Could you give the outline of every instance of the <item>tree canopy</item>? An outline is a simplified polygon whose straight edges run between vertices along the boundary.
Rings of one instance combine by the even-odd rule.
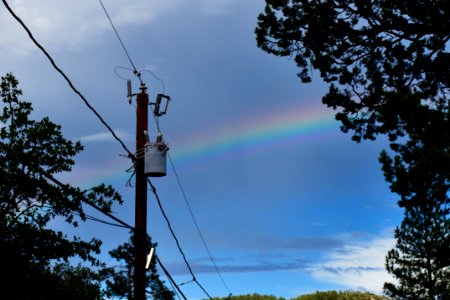
[[[450,247],[450,223],[446,215],[447,212],[441,208],[438,202],[428,202],[418,207],[411,207],[405,211],[405,217],[400,227],[396,228],[395,235],[397,240],[396,247],[388,252],[386,259],[386,269],[399,280],[395,283],[385,283],[384,288],[387,294],[395,299],[415,299],[419,300],[434,299],[450,299],[450,255],[448,254]]]
[[[449,42],[450,34],[449,1],[406,1],[365,0],[361,1],[339,0],[312,1],[308,0],[267,0],[264,13],[259,15],[256,31],[257,43],[260,48],[275,55],[293,57],[300,70],[299,76],[303,82],[311,81],[313,69],[318,70],[322,78],[330,85],[328,93],[323,97],[323,102],[334,109],[338,108],[337,119],[341,121],[343,131],[353,130],[355,140],[374,139],[377,134],[387,134],[391,140],[407,135],[418,135],[423,140],[438,139],[448,141],[448,129],[442,137],[443,128],[448,128],[448,100],[450,81],[450,65]]]
[[[95,238],[85,241],[78,237],[71,237],[49,226],[50,221],[60,219],[76,227],[80,221],[86,221],[86,216],[83,205],[87,202],[95,205],[104,212],[110,212],[112,203],[121,203],[121,196],[111,187],[103,184],[86,189],[81,189],[58,181],[55,177],[62,172],[70,172],[74,162],[74,156],[83,149],[79,142],[75,143],[62,137],[60,126],[53,123],[47,118],[37,121],[31,119],[32,103],[18,99],[23,94],[18,87],[18,82],[11,73],[1,78],[0,151],[0,260],[2,277],[2,296],[8,299],[57,299],[59,294],[61,299],[96,299],[100,297],[100,277],[95,270],[83,265],[74,267],[68,264],[70,258],[75,258],[94,267],[99,267],[101,263],[96,256],[100,251],[101,241]]]
[[[241,295],[237,295],[229,297],[219,298],[212,298],[212,300],[222,300],[220,299],[227,300],[225,299],[234,300],[285,300],[285,298],[281,298],[271,295],[262,295],[255,293],[253,294]]]
[[[120,299],[134,299],[133,295],[134,285],[133,279],[134,269],[134,262],[135,262],[133,254],[135,251],[133,237],[131,237],[130,241],[122,244],[109,252],[110,256],[121,264],[113,268],[104,269],[104,271],[107,276],[106,283],[107,288],[106,291],[107,295],[119,298]],[[156,260],[153,258],[147,271],[146,280],[146,294],[153,299],[162,300],[170,300],[174,299],[174,293],[165,286],[163,281],[159,277],[155,263]],[[157,246],[156,244],[152,244],[150,237],[148,240],[148,248]]]
[[[387,300],[387,298],[382,296],[376,295],[368,292],[348,291],[318,291],[314,293],[305,294],[289,299],[294,300]],[[271,295],[249,294],[247,295],[238,295],[229,297],[219,298],[213,298],[213,300],[227,300],[225,299],[234,300],[287,300],[284,298],[278,297]]]
[[[398,204],[405,209],[405,218],[395,233],[397,240],[396,248],[389,252],[385,266],[399,281],[399,285],[389,283],[384,286],[390,296],[400,299],[447,299],[450,281],[448,271],[450,267],[449,241],[450,133],[449,109],[450,89],[450,4],[449,0],[399,1],[371,0],[354,1],[346,0],[266,0],[265,12],[259,15],[256,36],[258,46],[266,52],[279,56],[293,57],[300,70],[298,75],[303,82],[310,82],[316,70],[330,87],[322,99],[327,106],[337,110],[336,119],[341,122],[341,129],[345,132],[352,132],[352,138],[358,142],[365,139],[373,140],[380,134],[389,137],[391,152],[383,151],[380,157],[384,174],[392,192],[397,193],[400,197]]]
[[[386,300],[386,298],[382,296],[376,295],[372,293],[367,292],[349,291],[316,291],[318,292],[303,295],[290,299],[293,300]]]

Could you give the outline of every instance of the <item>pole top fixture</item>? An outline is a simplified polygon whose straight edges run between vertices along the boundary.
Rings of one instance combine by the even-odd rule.
[[[145,92],[147,89],[146,85],[144,84],[146,83],[141,83],[140,87],[138,88],[142,91],[141,92],[145,93]]]

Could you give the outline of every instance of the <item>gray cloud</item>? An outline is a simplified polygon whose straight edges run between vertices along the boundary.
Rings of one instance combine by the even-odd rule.
[[[307,236],[303,236],[291,238],[283,238],[271,236],[253,235],[248,236],[233,236],[233,245],[245,249],[257,249],[262,251],[267,250],[267,251],[280,250],[306,250],[319,251],[334,250],[343,247],[345,244],[343,240],[331,237]]]
[[[303,258],[283,259],[279,261],[278,257],[268,257],[258,256],[256,257],[248,257],[241,261],[237,261],[234,259],[227,259],[215,260],[216,265],[221,273],[237,273],[281,271],[305,269],[304,270],[312,266],[309,262]],[[194,259],[189,262],[195,274],[215,273],[216,271],[209,258]],[[169,263],[167,267],[172,272],[177,275],[185,275],[189,274],[186,265],[181,261],[174,263]]]

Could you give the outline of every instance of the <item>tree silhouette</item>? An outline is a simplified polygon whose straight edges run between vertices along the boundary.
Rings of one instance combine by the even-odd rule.
[[[18,82],[12,74],[8,74],[1,79],[0,152],[0,255],[2,295],[5,299],[96,299],[100,297],[100,276],[94,269],[84,266],[73,267],[67,264],[70,258],[76,257],[84,263],[89,263],[93,266],[100,266],[101,262],[95,257],[100,251],[100,240],[96,239],[85,241],[77,237],[69,237],[62,232],[49,228],[49,222],[57,218],[76,227],[79,221],[87,220],[82,203],[88,200],[104,211],[109,212],[113,203],[121,203],[121,198],[111,186],[100,185],[87,189],[82,189],[67,185],[58,185],[51,179],[60,172],[70,172],[74,162],[73,157],[83,149],[79,142],[73,143],[62,136],[60,126],[53,123],[47,118],[37,121],[30,119],[32,108],[31,103],[18,99],[22,93],[18,86]],[[68,286],[68,282],[77,282],[77,286]]]
[[[405,209],[405,219],[396,232],[397,246],[387,256],[387,268],[399,281],[400,285],[386,284],[386,292],[399,299],[444,299],[448,293],[450,278],[447,274],[450,267],[450,252],[441,246],[447,242],[450,233],[448,225],[450,173],[450,135],[449,106],[450,84],[450,5],[449,1],[392,1],[370,0],[359,1],[341,0],[266,0],[265,12],[259,15],[256,36],[258,46],[266,52],[279,56],[293,57],[300,70],[298,75],[303,82],[310,82],[315,69],[329,86],[328,92],[322,99],[323,103],[337,111],[336,116],[344,132],[352,132],[352,139],[358,142],[365,139],[373,140],[380,134],[387,136],[390,142],[390,154],[383,152],[380,157],[385,177],[390,184],[391,190],[400,196],[398,204]],[[416,280],[411,280],[412,273],[418,275],[418,269],[428,272],[428,276],[415,276]],[[431,267],[423,269],[421,264],[424,260],[430,262]]]
[[[126,299],[130,300],[134,299],[133,295],[134,285],[133,281],[134,267],[134,249],[133,234],[130,241],[122,244],[108,253],[117,261],[121,263],[120,265],[112,268],[108,268],[104,270],[105,274],[110,278],[106,280],[107,290],[107,294],[122,299]],[[153,258],[147,271],[146,280],[146,293],[154,299],[163,300],[170,300],[174,299],[174,293],[165,286],[163,281],[159,277],[155,264],[155,259]],[[148,238],[148,246],[156,247],[156,244],[152,244],[150,238]]]

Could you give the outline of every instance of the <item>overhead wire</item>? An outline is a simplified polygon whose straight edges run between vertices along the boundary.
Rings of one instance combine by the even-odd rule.
[[[192,279],[199,287],[209,299],[213,299],[212,298],[206,290],[199,282],[195,276],[183,250],[182,249],[178,239],[176,235],[175,234],[170,221],[167,216],[162,205],[160,198],[157,192],[156,188],[148,178],[147,180],[155,197],[158,205],[171,233],[171,234],[175,241],[178,249],[181,254],[184,261],[192,277]]]
[[[195,225],[197,231],[201,239],[203,245],[212,264],[222,283],[228,292],[230,296],[233,293],[231,292],[214,260],[204,237],[201,231],[197,221],[191,207],[184,189],[181,183],[181,181],[174,164],[172,159],[170,153],[168,153],[169,160],[173,171],[176,177],[177,183],[181,191],[184,200],[187,206],[192,219]],[[156,115],[152,109],[152,114],[156,124],[158,132],[158,134],[161,134],[161,131],[159,123],[159,119]],[[163,81],[154,75],[153,72],[149,71],[156,78],[161,81],[165,91],[165,86]],[[153,189],[151,182],[149,182]],[[169,220],[165,217],[167,222]],[[162,207],[160,206],[160,207],[162,211]]]
[[[170,286],[171,284],[172,289],[179,300],[180,299],[181,299],[179,294],[175,288],[172,282],[169,280]]]
[[[177,295],[178,299],[180,294],[184,300],[188,300],[184,294],[176,283],[173,278],[170,274],[169,272],[162,263],[158,256],[155,256],[156,261],[158,262],[166,276],[167,276],[171,285]],[[118,218],[110,214],[103,211],[96,205],[85,199],[80,199],[84,202],[89,205],[98,210],[102,213],[123,225],[122,227],[132,229],[130,230],[135,230],[135,228],[129,225]],[[52,176],[48,174],[43,174],[44,176],[62,188],[67,188],[67,186]],[[105,222],[110,224],[111,225],[116,225],[117,227],[117,224],[113,224],[108,222]]]
[[[85,218],[88,220],[100,223],[107,225],[114,226],[116,227],[130,229],[129,227],[119,224],[106,221],[92,216],[85,213]],[[81,214],[76,212],[73,212],[73,214],[78,215],[80,218],[81,216]]]
[[[130,78],[126,78],[120,75],[117,70],[119,69],[128,70],[132,72],[134,71],[130,68],[120,66],[116,66],[115,69],[115,75],[121,79],[126,81]]]
[[[141,75],[135,66],[135,65],[130,55],[121,38],[107,10],[102,1],[103,0],[99,0],[100,3],[106,16],[110,23],[115,33],[115,34],[119,41],[131,65],[132,65],[134,74],[137,76],[140,81],[141,85],[143,85],[144,84],[141,78]]]
[[[9,12],[21,25],[27,33],[32,41],[44,54],[48,59],[54,68],[66,81],[69,85],[72,90],[82,99],[85,104],[96,116],[100,121],[109,131],[116,140],[120,143],[122,147],[128,154],[128,158],[134,159],[131,151],[127,148],[125,144],[117,135],[113,130],[102,117],[93,107],[89,102],[83,95],[73,84],[66,74],[59,68],[53,59],[50,55],[45,49],[34,37],[30,30],[21,19],[15,13],[8,4],[6,0],[1,0]]]
[[[152,76],[153,77],[160,82],[163,89],[162,94],[165,94],[166,89],[164,81],[162,79],[155,75],[153,71],[147,69],[143,69],[139,72],[147,72],[151,74]]]
[[[181,182],[172,159],[170,155],[170,153],[168,153],[169,160],[173,171],[177,180],[178,185],[180,189],[191,216],[202,242],[211,262],[215,270],[229,294],[232,294],[221,273],[214,260],[208,247],[204,237],[201,231],[197,221],[194,215],[186,194]]]
[[[130,229],[134,231],[135,229],[134,227],[128,224],[117,217],[110,213],[106,212],[97,205],[88,200],[84,198],[80,198],[79,200],[87,204],[106,216],[120,224],[122,227]],[[36,170],[37,172],[58,186],[64,190],[68,189],[68,185],[63,183],[47,172],[46,172],[42,170]]]
[[[179,244],[178,240],[175,235],[168,219],[164,212],[160,202],[159,197],[156,191],[156,189],[148,179],[148,181],[152,188],[152,190],[158,200],[158,202],[168,224],[171,232],[176,241],[178,248],[182,254],[184,260],[187,265],[190,272],[193,277],[193,279],[197,284],[210,299],[212,299],[210,295],[206,291],[202,285],[197,281],[193,272],[189,264],[186,259],[185,255]],[[121,45],[133,68],[133,71],[140,81],[141,85],[144,85],[140,73],[135,66],[124,44],[107,11],[106,8],[101,0],[99,0],[100,3]],[[178,287],[173,280],[170,275],[158,259],[161,266],[168,277],[175,285],[185,300],[186,298]],[[148,70],[143,70],[151,73],[154,78],[158,80],[162,83],[163,89],[165,92],[165,86],[163,81],[155,75],[152,71]],[[158,120],[156,116],[154,116],[159,132],[160,132],[159,128],[159,124]],[[140,154],[142,153],[136,153],[136,156]],[[142,148],[141,150],[137,152],[142,152]]]
[[[127,153],[129,158],[134,159],[133,153],[129,150],[125,144],[103,118],[94,108],[79,90],[74,85],[62,69],[58,67],[54,60],[46,50],[35,38],[31,31],[17,14],[10,7],[6,0],[2,0],[2,2],[8,11],[20,24],[27,33],[32,41],[44,54],[50,62],[53,67],[65,80],[73,91],[82,99],[85,104],[96,116],[100,121],[109,131],[116,140],[120,143],[122,147]],[[107,224],[135,230],[135,228],[111,214],[103,210],[95,204],[85,199],[79,199],[82,201],[97,210],[101,213],[112,219],[121,225],[115,224],[91,217],[89,218]],[[135,66],[107,11],[101,0],[99,1],[118,39],[134,70],[133,72],[138,78],[142,84],[144,84],[141,78],[141,75]],[[162,264],[158,257],[157,260],[164,272],[171,282],[171,284],[175,286],[183,299],[187,299],[177,285],[167,270]],[[197,281],[193,272],[185,257],[184,252],[182,252],[184,259],[187,264],[194,281],[195,281],[207,296],[211,299],[211,296],[206,291],[201,284]],[[42,173],[45,177],[65,190],[67,186],[49,174]],[[150,183],[156,196],[156,188]],[[171,224],[167,218],[168,224]],[[181,247],[178,248],[182,251]],[[157,196],[159,202],[159,197]],[[177,237],[173,234],[175,238]],[[163,87],[165,89],[164,84]]]
[[[183,299],[187,300],[186,296],[184,294],[176,283],[173,278],[165,267],[162,263],[158,256],[156,256],[156,260],[167,277],[171,283],[173,287],[177,288],[176,289]]]
[[[121,227],[130,229],[134,231],[135,228],[109,213],[105,212],[100,208],[96,205],[89,201],[85,199],[80,199],[80,200],[94,208],[99,211],[103,214],[114,220],[122,225]],[[168,271],[164,266],[158,256],[155,256],[156,261],[158,262],[173,288],[176,289],[177,295],[179,299],[178,293],[185,300],[187,300],[186,296],[185,296]],[[55,178],[51,175],[44,172],[40,172],[42,175],[57,185],[66,190],[67,186]],[[111,223],[101,220],[103,223],[112,225],[117,226],[121,226],[116,224]],[[98,220],[100,219],[94,218]],[[210,299],[209,295],[207,294]]]
[[[89,220],[108,225],[117,227],[122,228],[130,229],[129,227],[122,225],[114,223],[113,223],[103,220],[97,218],[89,215],[86,215],[86,218]]]

